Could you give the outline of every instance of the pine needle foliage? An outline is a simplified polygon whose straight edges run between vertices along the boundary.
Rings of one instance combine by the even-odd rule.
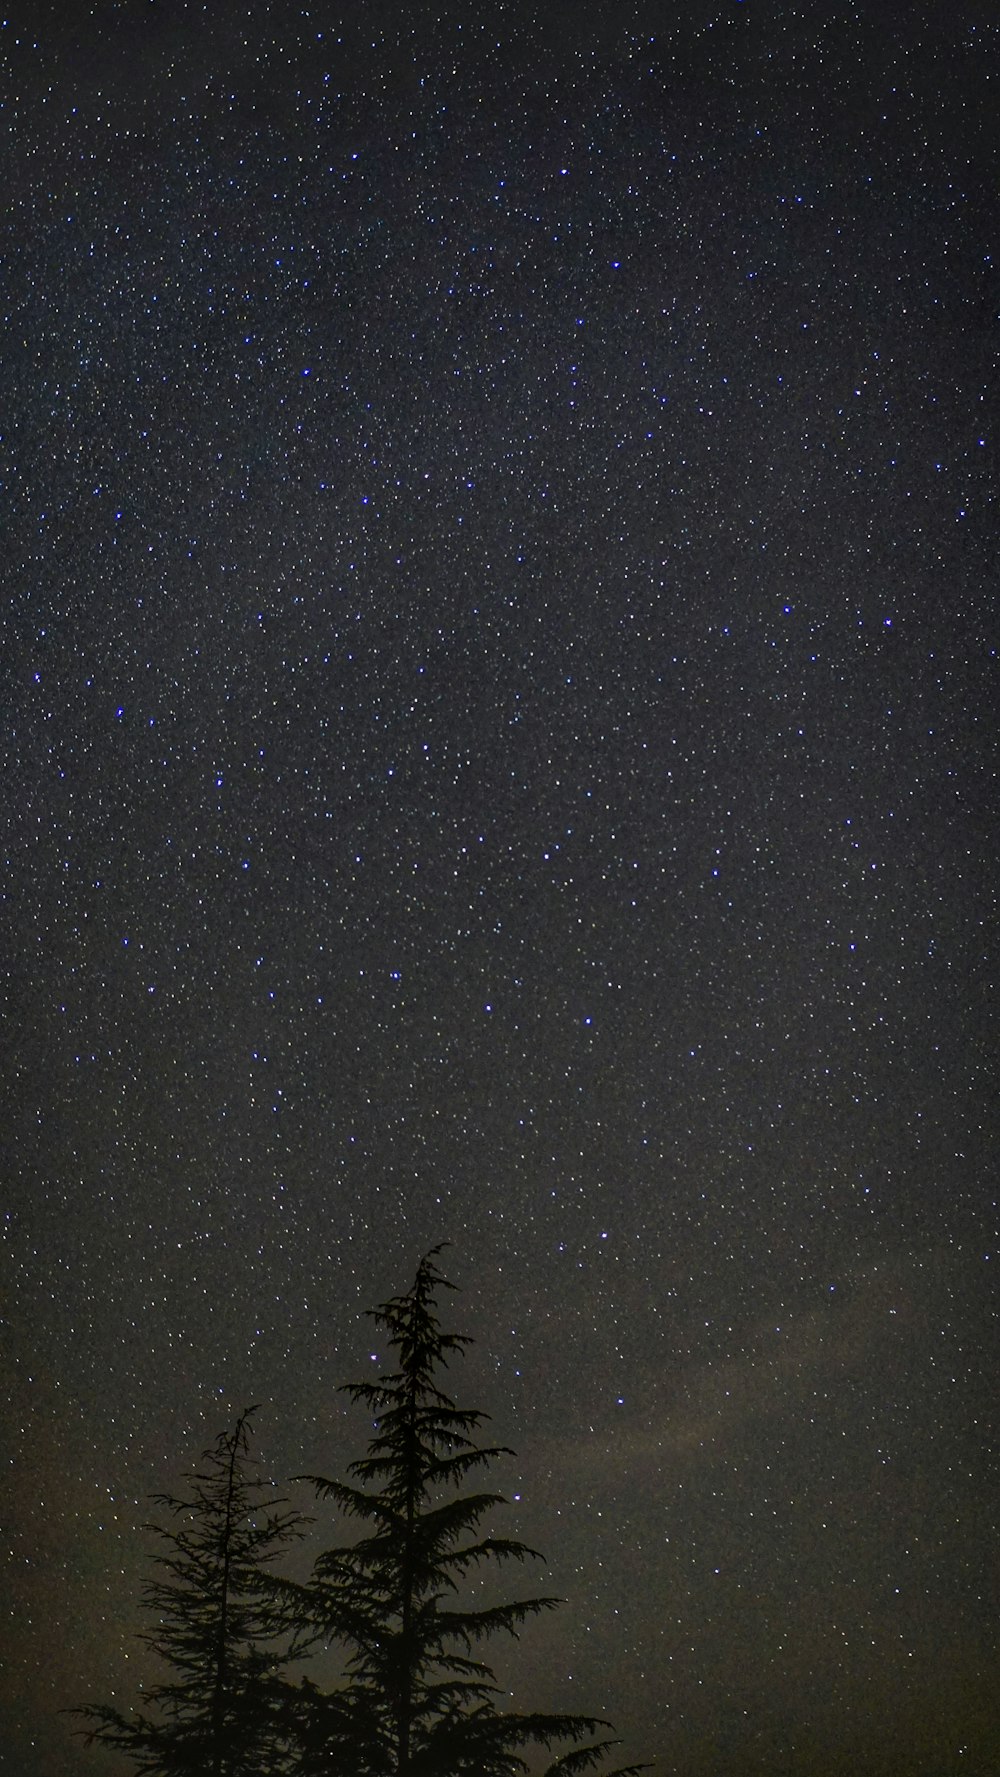
[[[144,1609],[153,1625],[139,1634],[168,1674],[145,1691],[143,1708],[124,1714],[107,1704],[72,1711],[86,1722],[83,1737],[128,1754],[141,1777],[276,1777],[287,1769],[280,1671],[294,1652],[294,1632],[264,1578],[269,1566],[299,1536],[306,1521],[247,1470],[252,1407],[202,1455],[200,1469],[186,1477],[190,1485],[185,1497],[153,1496],[169,1521],[146,1526],[158,1539],[154,1574],[143,1590]]]
[[[573,1777],[601,1763],[614,1741],[603,1737],[609,1723],[579,1714],[515,1714],[498,1708],[499,1690],[482,1650],[494,1635],[516,1635],[526,1622],[552,1609],[560,1600],[540,1595],[473,1609],[461,1601],[462,1583],[478,1572],[539,1558],[524,1543],[483,1533],[482,1521],[505,1500],[494,1491],[463,1491],[468,1480],[510,1451],[476,1442],[486,1414],[459,1408],[439,1385],[440,1373],[470,1342],[466,1336],[442,1330],[436,1307],[440,1290],[453,1288],[437,1269],[438,1246],[421,1261],[411,1288],[370,1313],[387,1338],[395,1365],[372,1381],[347,1384],[344,1391],[373,1416],[374,1428],[366,1457],[350,1466],[346,1482],[308,1476],[319,1497],[365,1527],[359,1540],[329,1549],[316,1561],[312,1583],[296,1591],[303,1632],[340,1646],[346,1660],[343,1686],[325,1695],[310,1684],[297,1690],[300,1777],[514,1777],[528,1769],[524,1749],[570,1744],[546,1777]],[[636,1766],[611,1773],[609,1777],[634,1777]]]

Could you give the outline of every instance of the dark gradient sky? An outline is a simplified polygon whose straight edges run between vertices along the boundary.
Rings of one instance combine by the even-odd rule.
[[[542,1548],[567,1607],[497,1663],[520,1705],[603,1709],[665,1777],[987,1777],[999,1769],[996,1402],[996,264],[1000,23],[994,4],[733,3],[519,8],[186,4],[14,7],[5,26],[3,513],[4,1313],[6,1632],[0,1732],[5,1772],[103,1777],[119,1765],[73,1744],[59,1706],[134,1695],[146,1495],[167,1488],[250,1399],[266,1471],[340,1473],[366,1434],[333,1390],[371,1365],[363,1307],[408,1284],[421,1251],[447,1237],[453,1323],[478,1340],[453,1390],[517,1450],[504,1529]]]

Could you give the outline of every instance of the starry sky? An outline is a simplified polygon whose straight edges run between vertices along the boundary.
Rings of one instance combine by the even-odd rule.
[[[265,1473],[343,1473],[368,1431],[335,1386],[372,1368],[366,1307],[407,1286],[421,1252],[447,1238],[448,1322],[477,1340],[450,1387],[518,1452],[494,1476],[513,1501],[498,1527],[546,1552],[537,1583],[569,1602],[496,1662],[516,1706],[601,1710],[664,1777],[986,1777],[1000,1767],[996,1550],[996,759],[996,155],[1000,17],[974,0],[678,0],[674,6],[320,4],[66,3],[13,7],[0,30],[4,61],[2,793],[4,1532],[3,1770],[108,1777],[121,1763],[74,1743],[60,1707],[135,1696],[148,1494],[169,1488],[250,1400]]]

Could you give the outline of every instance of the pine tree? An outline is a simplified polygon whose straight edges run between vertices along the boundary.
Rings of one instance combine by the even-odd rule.
[[[284,1614],[264,1578],[268,1565],[298,1537],[305,1521],[259,1480],[248,1476],[250,1409],[203,1454],[201,1470],[188,1475],[188,1496],[155,1495],[155,1503],[169,1515],[169,1523],[146,1526],[161,1540],[154,1576],[144,1588],[144,1606],[154,1625],[140,1636],[170,1673],[146,1691],[144,1708],[124,1715],[108,1704],[72,1711],[87,1722],[83,1736],[131,1755],[136,1772],[152,1777],[262,1777],[285,1770],[281,1669],[294,1650]]]
[[[443,1332],[437,1316],[437,1291],[452,1287],[436,1270],[437,1247],[421,1261],[412,1289],[371,1312],[385,1332],[397,1366],[374,1381],[348,1384],[344,1392],[372,1413],[376,1424],[366,1457],[351,1466],[347,1483],[308,1476],[319,1495],[368,1527],[361,1540],[331,1549],[317,1560],[312,1583],[297,1592],[298,1607],[314,1636],[339,1644],[346,1657],[344,1684],[326,1696],[310,1685],[298,1690],[299,1777],[461,1777],[511,1777],[527,1768],[519,1749],[571,1743],[547,1775],[569,1777],[600,1762],[614,1741],[600,1737],[609,1723],[580,1715],[517,1714],[500,1711],[493,1672],[478,1650],[497,1633],[516,1635],[522,1624],[560,1602],[544,1595],[477,1609],[458,1603],[462,1580],[493,1565],[524,1562],[536,1554],[520,1542],[480,1533],[481,1521],[504,1500],[492,1491],[461,1492],[467,1477],[510,1451],[474,1442],[486,1414],[458,1408],[438,1385],[439,1371],[470,1342],[463,1334]],[[611,1774],[630,1777],[640,1766]]]

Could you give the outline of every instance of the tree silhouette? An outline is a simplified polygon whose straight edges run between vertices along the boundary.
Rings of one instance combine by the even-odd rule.
[[[251,1408],[202,1455],[202,1469],[186,1477],[192,1486],[187,1496],[155,1495],[155,1503],[170,1515],[171,1524],[147,1526],[160,1538],[160,1552],[153,1557],[157,1571],[143,1591],[144,1606],[155,1626],[140,1634],[170,1673],[146,1692],[146,1708],[124,1715],[108,1704],[72,1711],[89,1723],[82,1731],[88,1742],[96,1741],[130,1755],[136,1771],[152,1777],[268,1777],[286,1770],[281,1686],[276,1677],[291,1653],[286,1618],[263,1576],[270,1563],[298,1537],[305,1521],[259,1480],[247,1476]]]
[[[577,1714],[519,1714],[500,1711],[494,1674],[478,1651],[494,1634],[516,1634],[524,1623],[560,1602],[550,1597],[531,1597],[480,1608],[463,1607],[458,1600],[462,1580],[479,1571],[536,1556],[520,1542],[480,1533],[481,1521],[504,1499],[492,1491],[461,1492],[465,1479],[508,1451],[474,1442],[486,1414],[460,1409],[438,1386],[439,1371],[470,1342],[464,1335],[442,1331],[437,1315],[437,1291],[452,1287],[434,1267],[440,1246],[423,1258],[411,1289],[370,1312],[387,1336],[397,1366],[374,1381],[348,1384],[344,1390],[375,1417],[368,1455],[350,1467],[348,1482],[309,1477],[318,1495],[368,1527],[359,1540],[329,1550],[317,1559],[310,1584],[285,1589],[299,1615],[303,1633],[340,1646],[346,1657],[343,1685],[326,1695],[310,1684],[295,1689],[299,1777],[462,1777],[511,1777],[527,1768],[521,1749],[571,1743],[546,1776],[570,1777],[600,1762],[615,1741],[601,1737],[609,1723]],[[610,1776],[630,1777],[642,1767],[632,1765]]]

